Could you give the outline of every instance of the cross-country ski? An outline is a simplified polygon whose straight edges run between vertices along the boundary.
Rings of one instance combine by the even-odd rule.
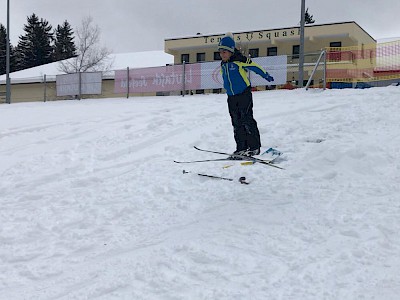
[[[269,160],[263,160],[263,159],[252,156],[248,156],[237,154],[230,153],[217,151],[212,150],[202,149],[196,146],[193,148],[199,151],[205,152],[222,155],[227,156],[229,160],[230,159],[234,160],[235,159],[251,161],[255,163],[258,163],[266,165],[283,170],[284,168],[273,164],[273,161]]]

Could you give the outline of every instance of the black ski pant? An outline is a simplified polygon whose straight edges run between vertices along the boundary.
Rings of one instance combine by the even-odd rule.
[[[234,131],[234,136],[236,143],[236,151],[239,151],[248,149],[252,150],[257,149],[261,147],[260,136],[256,121],[253,116],[253,102],[251,90],[251,87],[248,87],[243,93],[231,96],[228,96],[228,107],[231,118],[232,124]]]

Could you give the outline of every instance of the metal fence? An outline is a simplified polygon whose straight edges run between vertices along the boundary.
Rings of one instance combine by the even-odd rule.
[[[129,68],[99,73],[90,73],[59,75],[49,74],[41,76],[15,79],[11,77],[11,102],[49,101],[70,99],[150,96],[181,95],[205,93],[218,93],[223,92],[220,71],[220,61],[173,65],[148,68]],[[311,88],[323,88],[326,81],[329,88],[382,86],[400,83],[400,41],[393,42],[344,48],[331,48],[323,49],[326,53],[326,60],[317,64],[322,52],[310,53],[305,53],[304,62],[304,87],[308,83]],[[282,89],[293,89],[299,86],[298,78],[299,58],[298,54],[289,55],[252,58],[275,78],[274,82],[269,83],[259,76],[249,71],[248,75],[255,90]],[[6,83],[0,80],[0,102],[5,103]]]

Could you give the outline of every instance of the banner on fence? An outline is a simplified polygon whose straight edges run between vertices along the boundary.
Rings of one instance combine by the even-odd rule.
[[[114,93],[127,93],[129,88],[129,93],[159,92],[176,91],[186,90],[217,89],[223,87],[222,79],[220,71],[220,61],[209,62],[181,65],[175,65],[160,67],[120,70],[115,71],[115,80]],[[271,83],[266,82],[266,80],[255,74],[251,78],[252,86],[285,84],[287,79],[287,56],[273,56],[254,58],[254,61],[260,65],[274,77],[275,81]],[[128,71],[129,73],[129,81],[128,78]]]
[[[129,91],[132,93],[155,92],[170,91],[178,91],[183,89],[183,80],[185,80],[186,89],[198,89],[200,85],[200,64],[187,64],[185,67],[185,76],[183,71],[184,65],[175,65],[159,67],[132,69],[129,70]],[[128,90],[128,70],[117,70],[115,73],[115,87],[114,89],[115,93],[126,93]]]
[[[56,76],[56,82],[57,96],[83,95],[96,95],[102,93],[102,72],[88,72],[86,73],[78,73],[59,75]]]
[[[281,55],[279,56],[274,56],[262,57],[254,58],[253,61],[260,65],[265,70],[274,78],[274,82],[269,83],[263,78],[253,73],[251,76],[251,80],[252,86],[278,85],[287,84],[287,55]]]

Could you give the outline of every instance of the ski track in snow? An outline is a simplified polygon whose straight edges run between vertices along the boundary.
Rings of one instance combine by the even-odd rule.
[[[400,208],[398,183],[400,179],[400,131],[398,126],[400,88],[390,87],[365,90],[277,91],[254,93],[254,110],[264,147],[275,147],[285,153],[279,163],[285,171],[262,165],[240,166],[240,162],[216,162],[185,165],[173,164],[173,159],[186,160],[216,158],[220,156],[194,150],[193,146],[228,152],[235,148],[225,95],[199,95],[188,97],[160,97],[16,104],[0,106],[0,271],[0,299],[303,299],[397,299],[400,292]],[[181,169],[233,178],[235,182],[226,182],[183,173]],[[245,175],[251,185],[241,185],[235,180]]]

